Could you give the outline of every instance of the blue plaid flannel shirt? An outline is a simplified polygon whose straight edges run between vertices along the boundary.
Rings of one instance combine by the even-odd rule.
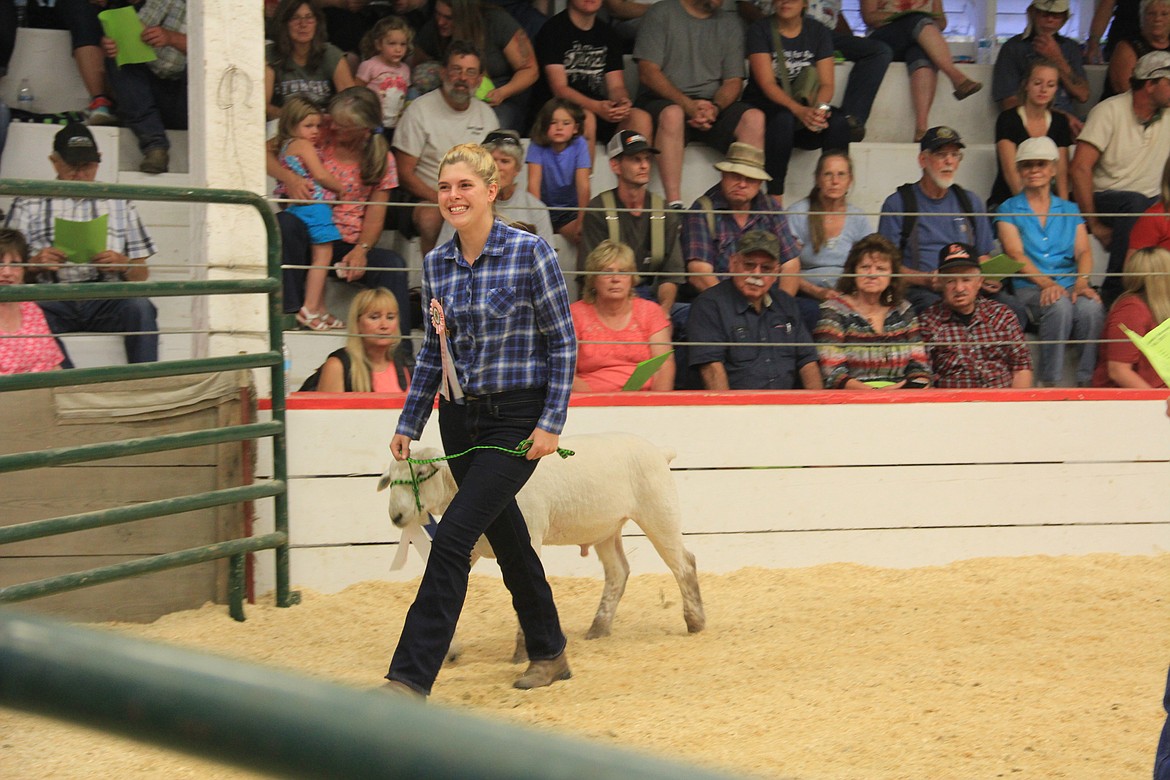
[[[435,298],[443,305],[449,334],[447,339],[460,384],[465,392],[475,395],[547,387],[546,403],[537,427],[559,435],[565,423],[576,358],[577,346],[565,283],[554,251],[543,239],[510,227],[496,219],[481,255],[472,266],[462,257],[457,236],[428,254],[424,264],[423,307]],[[429,316],[425,317],[425,337],[411,381],[409,392],[396,431],[417,440],[426,424],[442,377],[440,345]]]

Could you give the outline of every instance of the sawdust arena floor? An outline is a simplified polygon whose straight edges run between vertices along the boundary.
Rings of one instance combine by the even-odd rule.
[[[701,635],[686,634],[676,587],[668,574],[632,577],[610,638],[583,641],[600,593],[600,579],[552,578],[569,645],[574,678],[545,689],[520,693],[509,686],[519,669],[509,662],[514,630],[507,595],[498,579],[475,575],[461,625],[466,651],[460,663],[443,669],[431,703],[754,776],[810,780],[924,778],[1148,778],[1163,716],[1161,702],[1170,654],[1170,557],[1089,556],[975,559],[940,567],[900,570],[838,564],[791,570],[748,569],[717,576],[699,572],[709,625]],[[247,622],[235,623],[221,605],[172,614],[149,625],[113,625],[125,634],[189,646],[368,688],[378,686],[416,583],[367,582],[331,596],[305,592],[302,605],[277,610],[269,597],[247,609]],[[252,773],[0,708],[0,774],[9,780],[32,778],[253,778]]]

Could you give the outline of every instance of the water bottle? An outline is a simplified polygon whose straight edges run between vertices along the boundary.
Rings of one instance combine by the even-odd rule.
[[[17,27],[19,28],[27,26],[27,12],[28,0],[15,0],[16,18]]]
[[[287,343],[282,343],[283,366],[284,384],[284,391],[286,396],[291,393],[291,381],[292,359],[291,352]]]
[[[17,107],[23,111],[34,113],[35,96],[28,78],[23,78],[19,85],[17,97]]]

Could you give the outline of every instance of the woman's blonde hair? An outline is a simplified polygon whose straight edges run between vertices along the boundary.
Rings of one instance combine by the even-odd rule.
[[[286,97],[282,106],[276,136],[273,144],[275,153],[279,154],[285,143],[295,138],[296,129],[304,120],[311,116],[323,114],[322,110],[302,95],[298,94]]]
[[[582,294],[583,300],[593,304],[596,300],[596,290],[594,284],[598,272],[603,272],[609,265],[616,265],[619,272],[635,273],[636,269],[634,254],[632,248],[625,244],[607,239],[601,242],[590,252],[585,261],[585,271],[590,274]],[[633,294],[633,287],[638,284],[639,278],[635,275],[631,289],[631,297]]]
[[[483,182],[487,186],[499,184],[499,174],[498,167],[490,152],[480,144],[468,143],[452,147],[444,156],[439,166],[439,176],[448,165],[462,163],[468,166]]]
[[[396,297],[386,288],[379,287],[363,290],[356,295],[351,304],[348,314],[349,333],[345,347],[346,352],[350,359],[350,383],[354,392],[370,392],[372,388],[371,374],[372,368],[364,347],[364,339],[358,331],[358,322],[363,315],[374,309],[383,309],[394,314],[399,314],[399,305]],[[392,337],[391,343],[387,350],[387,358],[394,364],[394,353],[401,340],[401,332]]]
[[[1159,247],[1152,247],[1138,250],[1126,261],[1124,269],[1128,275],[1123,278],[1123,286],[1126,293],[1140,296],[1146,301],[1156,322],[1163,322],[1170,317],[1170,251]]]
[[[329,113],[334,121],[341,121],[348,126],[364,128],[370,131],[365,143],[360,166],[362,183],[371,186],[378,184],[385,174],[390,147],[385,137],[382,122],[382,110],[380,101],[373,91],[365,87],[354,86],[341,91],[329,103]]]

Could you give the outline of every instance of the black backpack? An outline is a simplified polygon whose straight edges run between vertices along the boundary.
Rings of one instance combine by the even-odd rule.
[[[903,258],[910,257],[917,259],[919,255],[917,237],[914,231],[917,223],[918,215],[918,202],[915,190],[915,182],[900,185],[897,189],[902,201],[902,211],[906,212],[902,219],[899,243],[899,250],[903,253]],[[976,223],[973,211],[973,205],[966,190],[954,183],[949,189],[956,195],[962,212],[970,224],[973,240],[976,233]],[[907,253],[907,246],[911,249],[912,253]]]

